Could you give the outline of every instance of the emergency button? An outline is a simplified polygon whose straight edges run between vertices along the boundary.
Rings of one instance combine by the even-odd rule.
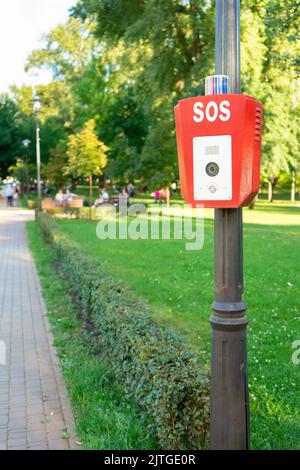
[[[208,190],[211,191],[209,192],[213,194],[216,193],[217,189],[218,189],[216,185],[212,184],[208,187]]]

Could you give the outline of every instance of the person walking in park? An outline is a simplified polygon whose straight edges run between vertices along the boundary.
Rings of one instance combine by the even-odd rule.
[[[13,202],[14,190],[12,184],[7,184],[5,192],[5,194],[7,201],[7,207],[11,207],[13,206]]]
[[[15,207],[19,207],[19,201],[20,189],[18,185],[15,185],[13,189],[14,193],[13,194],[13,204]]]
[[[154,203],[159,203],[160,201],[160,192],[161,191],[157,190],[153,193],[154,197]]]

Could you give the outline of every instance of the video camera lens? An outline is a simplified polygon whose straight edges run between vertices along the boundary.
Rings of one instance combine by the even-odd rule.
[[[219,172],[219,168],[218,164],[214,162],[211,162],[207,164],[206,169],[206,173],[209,175],[207,176],[213,177],[217,176]]]

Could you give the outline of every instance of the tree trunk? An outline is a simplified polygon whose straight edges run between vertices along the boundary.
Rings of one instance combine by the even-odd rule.
[[[75,191],[77,186],[77,182],[72,176],[71,178],[71,188],[72,192],[74,189]]]
[[[295,198],[296,184],[296,176],[295,171],[292,171],[292,175],[291,192],[291,202],[295,202]]]
[[[273,201],[273,184],[271,180],[268,180],[268,202],[272,203]]]
[[[90,202],[90,206],[89,213],[90,211],[89,217],[90,215],[90,222],[92,219],[92,213],[93,197],[93,180],[92,176],[93,175],[89,176],[89,186]]]
[[[255,205],[258,198],[258,194],[257,196],[253,198],[253,199],[249,205],[248,207],[250,210],[254,210],[255,209]]]
[[[170,190],[168,187],[166,190],[166,200],[167,208],[171,207],[170,206]]]

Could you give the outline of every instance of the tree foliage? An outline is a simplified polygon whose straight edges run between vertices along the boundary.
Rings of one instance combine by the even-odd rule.
[[[133,86],[139,106],[150,119],[138,166],[140,177],[146,176],[153,184],[165,184],[178,176],[177,172],[174,127],[172,120],[172,109],[175,102],[182,97],[203,93],[204,76],[213,71],[214,29],[214,2],[198,0],[152,0],[134,1],[118,0],[104,1],[80,0],[73,11],[74,15],[84,20],[94,19],[96,36],[105,49],[109,47],[110,51],[106,58],[113,77],[113,87],[119,80],[128,80]],[[299,1],[248,0],[242,3],[242,68],[243,90],[263,101],[265,113],[263,156],[263,175],[273,181],[277,180],[281,172],[288,172],[299,160],[299,97],[296,92],[299,87],[299,33],[298,29],[299,11]]]
[[[69,135],[76,136],[87,121],[94,120],[94,130],[100,140],[106,142],[110,149],[106,173],[117,183],[137,179],[152,189],[168,185],[178,178],[177,156],[174,130],[173,107],[179,99],[204,93],[204,77],[214,71],[214,2],[209,0],[79,0],[68,22],[53,29],[45,38],[45,47],[32,52],[27,61],[28,71],[46,67],[53,72],[52,84],[36,87],[43,104],[41,115],[42,159],[46,163],[59,141],[66,145]],[[300,42],[299,31],[299,0],[245,0],[242,4],[241,16],[242,86],[243,92],[256,97],[264,103],[264,118],[262,172],[263,180],[275,183],[284,175],[292,175],[299,167],[300,78],[299,73]],[[19,114],[28,138],[33,141],[34,123],[31,113],[32,88],[28,87],[13,88],[16,115],[11,121],[17,123]],[[18,152],[14,146],[19,136],[13,138],[3,154],[11,164]],[[9,131],[13,137],[17,131],[13,126]],[[31,159],[35,155],[31,147]]]
[[[130,84],[134,91],[139,108],[147,116],[148,126],[140,135],[143,148],[135,168],[140,178],[147,179],[151,186],[169,184],[178,177],[173,116],[173,106],[178,99],[192,93],[203,91],[203,79],[213,65],[213,50],[210,39],[213,35],[213,6],[208,1],[198,0],[192,2],[168,0],[153,0],[133,2],[121,1],[107,1],[94,2],[87,0],[81,0],[74,10],[74,14],[84,20],[93,18],[96,25],[95,33],[98,39],[103,45],[105,58],[108,63],[109,77],[115,90],[121,93]],[[112,167],[116,166],[116,159]]]
[[[65,184],[67,179],[64,173],[66,162],[66,151],[67,151],[65,142],[61,141],[54,148],[50,150],[50,156],[49,160],[47,164],[44,168],[43,173],[46,179],[57,188],[61,187]]]
[[[70,82],[73,78],[81,75],[88,64],[96,48],[96,43],[90,33],[92,29],[92,25],[83,24],[83,23],[74,18],[70,18],[66,24],[61,24],[56,27],[48,34],[44,36],[45,46],[43,49],[34,50],[28,58],[26,66],[27,71],[37,68],[45,68],[51,70],[55,79],[64,79]]]
[[[29,155],[27,153],[29,149],[30,156],[33,149],[32,144],[34,137],[34,124],[31,118],[29,118],[23,114],[15,102],[15,101],[7,97],[3,97],[3,101],[0,105],[0,176],[5,177],[8,173],[10,167],[16,164],[18,158],[26,159]],[[26,150],[23,144],[24,139],[28,139],[29,138],[31,142],[30,148]]]
[[[80,133],[70,135],[68,138],[67,161],[65,168],[65,174],[75,178],[82,177],[88,177],[92,175],[102,175],[107,162],[107,153],[109,149],[104,143],[99,140],[95,130],[95,120],[90,120],[85,123],[84,127]]]

